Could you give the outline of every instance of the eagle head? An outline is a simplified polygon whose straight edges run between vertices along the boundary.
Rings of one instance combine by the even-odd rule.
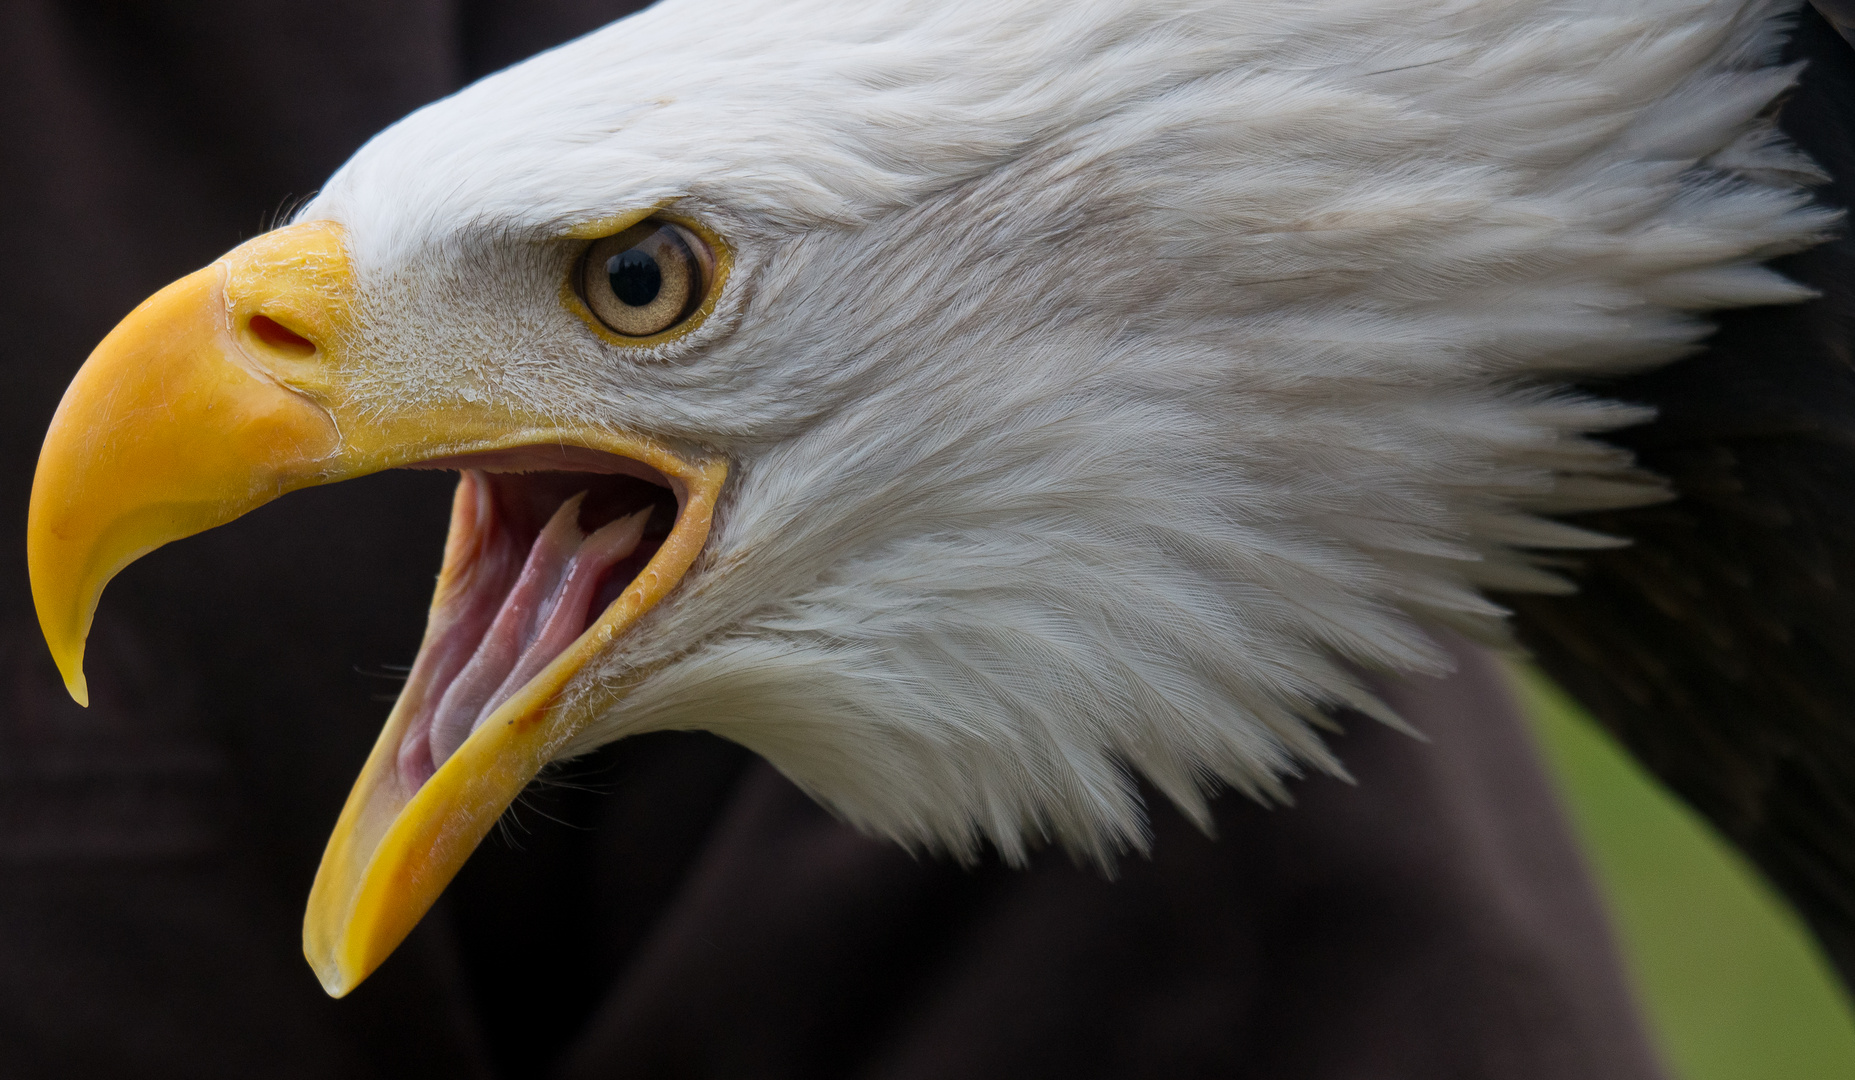
[[[1502,611],[1482,591],[1562,589],[1536,552],[1612,543],[1540,515],[1645,502],[1663,490],[1593,435],[1644,416],[1566,385],[1676,358],[1704,333],[1698,310],[1803,297],[1758,261],[1812,243],[1831,222],[1802,191],[1814,172],[1771,128],[1767,107],[1794,73],[1772,65],[1781,8],[1739,0],[1276,0],[668,1],[421,109],[371,140],[294,218],[145,301],[102,342],[72,382],[48,434],[29,510],[33,591],[49,644],[81,702],[83,641],[104,583],[133,558],[299,488],[407,466],[462,473],[429,627],[409,679],[334,831],[309,903],[305,949],[331,994],[350,990],[405,936],[510,801],[547,764],[640,731],[706,728],[758,752],[835,813],[868,832],[970,859],[987,844],[1012,861],[1044,842],[1102,862],[1147,843],[1139,778],[1201,823],[1219,786],[1270,799],[1300,769],[1340,770],[1317,732],[1342,707],[1397,722],[1362,685],[1361,671],[1438,672],[1445,663],[1426,626],[1498,635]]]

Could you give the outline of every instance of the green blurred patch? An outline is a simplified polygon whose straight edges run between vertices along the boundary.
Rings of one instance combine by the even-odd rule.
[[[1848,998],[1801,923],[1761,876],[1702,820],[1637,766],[1603,730],[1543,676],[1522,667],[1517,680],[1537,733],[1604,891],[1645,1011],[1674,1075],[1682,1080],[1844,1080],[1855,1078],[1855,1023]]]

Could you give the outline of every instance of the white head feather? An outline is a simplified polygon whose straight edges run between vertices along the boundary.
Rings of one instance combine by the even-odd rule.
[[[1311,726],[1342,705],[1384,717],[1355,670],[1439,671],[1426,622],[1496,634],[1501,613],[1478,590],[1560,588],[1523,551],[1606,542],[1531,515],[1656,499],[1661,490],[1588,434],[1643,419],[1641,411],[1564,391],[1563,381],[1666,362],[1695,346],[1703,308],[1797,300],[1807,294],[1757,263],[1816,241],[1834,220],[1801,190],[1815,175],[1765,118],[1795,71],[1772,66],[1787,5],[1743,0],[879,0],[667,0],[420,111],[371,141],[300,216],[343,222],[364,288],[368,370],[351,372],[383,410],[456,394],[692,440],[732,455],[736,478],[699,568],[601,664],[598,681],[637,684],[573,749],[659,728],[709,728],[758,751],[836,812],[871,832],[969,854],[988,839],[1013,859],[1046,837],[1098,858],[1145,841],[1136,772],[1200,821],[1219,782],[1265,797],[1302,766],[1339,769]],[[738,261],[715,314],[694,334],[645,354],[608,344],[558,303],[573,225],[669,202],[724,235]]]

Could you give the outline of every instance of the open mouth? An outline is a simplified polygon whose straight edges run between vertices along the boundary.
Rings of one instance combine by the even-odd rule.
[[[402,706],[407,712],[396,763],[406,791],[417,791],[477,728],[587,630],[649,563],[674,528],[679,503],[671,480],[649,465],[614,454],[571,445],[515,448],[425,462],[415,467],[457,469],[461,472],[440,581],[421,650],[408,679]]]
[[[730,467],[725,454],[679,440],[458,398],[365,407],[346,379],[369,360],[352,350],[356,287],[341,226],[321,221],[274,231],[167,287],[134,310],[101,342],[71,383],[46,434],[28,508],[27,551],[34,602],[48,646],[75,701],[87,703],[84,645],[104,586],[124,567],[162,545],[219,526],[292,491],[408,466],[461,472],[446,552],[419,657],[331,833],[304,915],[304,951],[330,994],[344,995],[376,968],[413,927],[523,787],[625,698],[644,673],[607,667],[624,655],[617,645],[681,585],[704,551]]]
[[[444,559],[423,643],[409,679],[336,824],[311,893],[304,926],[305,952],[330,994],[346,994],[406,936],[517,793],[589,723],[624,697],[625,690],[598,684],[598,661],[682,581],[704,548],[728,466],[725,460],[624,433],[531,429],[520,439],[456,457],[401,459],[395,467],[454,469],[461,473]]]

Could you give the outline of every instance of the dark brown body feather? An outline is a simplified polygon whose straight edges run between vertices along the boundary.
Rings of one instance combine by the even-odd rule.
[[[1583,559],[1574,597],[1503,597],[1518,612],[1520,636],[1539,662],[1655,772],[1734,840],[1800,908],[1849,984],[1855,985],[1855,240],[1845,235],[1776,265],[1823,294],[1808,305],[1729,312],[1705,353],[1659,371],[1595,388],[1610,396],[1655,406],[1659,419],[1613,437],[1673,484],[1679,499],[1663,505],[1583,516],[1579,523],[1632,540],[1632,546]],[[1835,178],[1817,196],[1838,208],[1855,206],[1855,52],[1817,12],[1806,10],[1789,52],[1810,65],[1779,116],[1783,128]]]

